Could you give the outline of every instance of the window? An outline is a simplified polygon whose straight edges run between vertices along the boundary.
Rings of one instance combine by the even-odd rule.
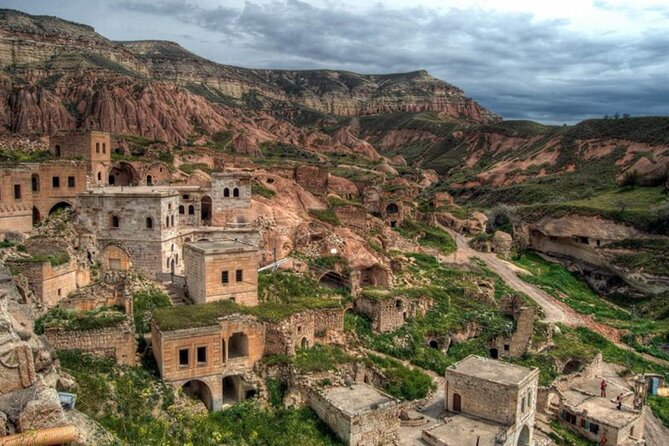
[[[229,282],[229,275],[228,271],[222,271],[221,276],[221,280],[223,284],[228,284]]]
[[[39,177],[38,175],[32,175],[31,181],[32,183],[32,191],[34,192],[38,192],[40,188],[40,184]]]
[[[189,215],[193,215],[195,214],[195,210],[193,205],[190,205],[188,208],[188,213]]]
[[[589,427],[590,432],[595,433],[593,434],[598,434],[599,430],[599,425],[594,423],[590,423],[590,429]]]
[[[203,346],[201,347],[197,347],[197,363],[200,364],[205,364],[207,360],[206,347],[207,346]]]
[[[146,180],[146,184],[150,186],[153,185],[152,176],[153,175],[147,175]]]
[[[189,199],[189,195],[188,194],[185,194],[181,197],[185,200],[188,200]]]
[[[236,269],[236,282],[242,282],[243,280],[243,270],[238,269],[237,271]]]
[[[168,210],[171,210],[172,208],[172,204],[170,203],[168,203]]]
[[[102,175],[100,171],[99,173],[98,171],[97,176],[98,181],[101,181],[102,179]]]
[[[102,152],[103,154],[106,153],[106,143],[102,143]]]
[[[509,350],[510,352],[510,345],[508,344],[504,344],[504,351],[508,352]]]
[[[528,407],[532,407],[532,391],[529,391],[528,394],[527,401]]]
[[[189,349],[180,349],[179,352],[179,365],[182,366],[188,366],[189,364]]]
[[[58,287],[57,292],[58,297],[61,297],[62,295],[62,291],[60,287],[59,289]]]
[[[55,145],[55,149],[54,149],[56,158],[57,157],[61,157],[61,149],[60,145]]]
[[[185,209],[183,205],[180,205],[178,209],[179,214],[181,215],[185,214]]]
[[[230,192],[229,188],[225,188],[224,191],[224,197],[228,197],[230,196]]]
[[[75,187],[76,182],[75,181],[75,177],[73,176],[68,176],[68,187],[72,188]]]
[[[17,184],[18,185],[14,185],[14,197],[16,200],[20,200],[22,197],[21,189],[21,185]]]
[[[526,401],[524,397],[523,397],[521,401],[521,413],[524,413],[525,411],[525,405]]]
[[[169,216],[166,216],[166,224],[165,222],[166,227],[169,227],[170,225],[170,221]]]
[[[146,220],[146,228],[149,229],[153,229],[153,221],[151,217],[147,217]]]
[[[52,179],[52,187],[55,188],[59,188],[60,186],[60,178],[57,176],[53,176]]]
[[[96,153],[100,153],[100,144],[98,141],[96,144]]]
[[[118,216],[112,216],[111,220],[111,224],[112,228],[119,228],[120,226],[120,221]]]
[[[238,188],[234,188],[233,191],[233,197],[239,197],[240,195],[239,190]]]
[[[170,218],[170,226],[174,226],[174,216],[173,214]]]

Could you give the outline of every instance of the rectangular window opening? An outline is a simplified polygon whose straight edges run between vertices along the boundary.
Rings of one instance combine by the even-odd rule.
[[[197,360],[198,364],[202,364],[206,363],[207,360],[206,355],[206,346],[202,346],[197,348]]]
[[[229,272],[227,271],[222,271],[221,276],[221,280],[223,284],[228,284],[229,282]]]
[[[179,365],[182,366],[187,366],[189,363],[189,349],[180,349],[179,352]]]

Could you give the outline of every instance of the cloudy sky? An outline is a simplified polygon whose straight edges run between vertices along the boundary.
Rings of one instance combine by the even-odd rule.
[[[0,0],[0,5],[34,14],[55,15],[94,26],[98,32],[114,40],[163,39],[175,41],[193,52],[220,63],[251,67],[304,69],[323,68],[342,69],[366,73],[384,73],[427,69],[431,74],[463,88],[466,94],[508,119],[529,119],[549,123],[572,123],[587,117],[599,117],[617,112],[635,115],[669,115],[669,0],[391,0],[377,1],[353,0]]]

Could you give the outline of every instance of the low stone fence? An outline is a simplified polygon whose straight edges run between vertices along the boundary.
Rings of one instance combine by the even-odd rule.
[[[80,350],[99,357],[110,357],[115,359],[117,363],[132,366],[136,365],[136,343],[134,326],[125,322],[117,326],[97,329],[70,331],[60,328],[46,328],[45,333],[48,344],[56,350]]]

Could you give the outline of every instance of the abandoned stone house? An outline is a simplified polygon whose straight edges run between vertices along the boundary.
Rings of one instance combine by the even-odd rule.
[[[250,222],[247,212],[251,209],[251,185],[252,171],[225,171],[212,173],[211,196],[206,204],[203,197],[202,224],[221,227],[225,226],[232,227],[246,227]],[[210,208],[211,214],[204,212],[205,204]]]
[[[0,170],[0,231],[3,236],[6,232],[13,231],[26,233],[31,231],[33,222],[33,211],[31,191],[31,173],[30,169],[22,165],[4,165]]]
[[[533,432],[535,419],[539,371],[536,367],[532,369],[495,360],[471,355],[446,369],[445,397],[444,404],[446,411],[451,414],[445,421],[423,431],[423,441],[432,446],[454,446],[479,442],[480,446],[528,446],[533,444]]]
[[[220,317],[217,322],[202,327],[195,324],[182,324],[174,328],[168,318],[182,318],[188,322],[190,312],[197,311],[197,305],[170,309],[161,316],[154,317],[151,338],[153,353],[163,380],[186,393],[201,399],[209,410],[220,410],[223,405],[238,402],[254,395],[258,388],[248,376],[255,364],[264,355],[265,333],[264,325],[252,317],[236,314]]]
[[[331,309],[307,310],[292,315],[278,322],[270,322],[266,324],[265,354],[277,354],[294,355],[298,349],[312,347],[318,342],[327,343],[329,337],[344,334],[344,308],[333,308]]]
[[[367,211],[373,215],[384,219],[390,227],[396,227],[401,225],[407,211],[401,200],[397,199],[391,199],[385,196],[384,192],[378,186],[368,186],[363,191],[363,205]]]
[[[44,308],[52,308],[71,293],[77,290],[79,286],[87,284],[86,280],[83,284],[78,273],[78,267],[76,259],[71,258],[66,263],[54,266],[48,261],[36,261],[32,258],[28,259],[17,258],[7,262],[16,272],[25,276],[32,291],[35,297]]]
[[[258,294],[257,290],[258,282],[258,246],[252,243],[248,243],[238,240],[226,240],[224,241],[209,241],[186,243],[183,250],[187,288],[190,297],[195,304],[206,303],[221,300],[231,300],[237,303],[248,306],[255,306],[258,302]]]
[[[502,336],[495,339],[489,344],[489,353],[491,358],[496,359],[500,357],[510,357],[514,358],[519,357],[527,353],[528,348],[533,335],[535,314],[532,308],[524,307],[519,309],[514,321],[515,329],[512,333],[506,336]]]
[[[307,398],[308,404],[344,443],[351,446],[382,446],[392,444],[396,444],[399,440],[398,432],[400,423],[399,416],[399,401],[391,396],[367,384],[357,383],[346,387],[330,387],[323,389],[310,389]]]
[[[98,255],[105,270],[125,270],[133,267],[139,271],[152,277],[158,272],[177,272],[182,270],[183,261],[181,257],[178,210],[180,195],[176,190],[168,188],[156,188],[145,186],[127,188],[109,187],[92,189],[79,195],[79,207],[76,224],[82,234],[89,234],[94,240],[96,245],[88,248],[92,259]]]
[[[396,330],[404,325],[408,319],[425,315],[432,306],[433,302],[429,297],[420,297],[413,299],[403,296],[383,295],[379,293],[372,295],[364,293],[355,299],[354,311],[364,315],[370,319],[374,331],[382,333]]]
[[[54,158],[70,159],[80,159],[84,161],[86,168],[86,175],[89,179],[88,186],[103,186],[107,184],[111,161],[111,135],[107,132],[84,130],[73,130],[59,133],[49,138],[49,148],[51,153]]]
[[[148,186],[170,184],[172,179],[172,174],[167,164],[159,161],[119,161],[111,164],[108,175],[108,184],[116,186],[133,186],[146,185]]]

